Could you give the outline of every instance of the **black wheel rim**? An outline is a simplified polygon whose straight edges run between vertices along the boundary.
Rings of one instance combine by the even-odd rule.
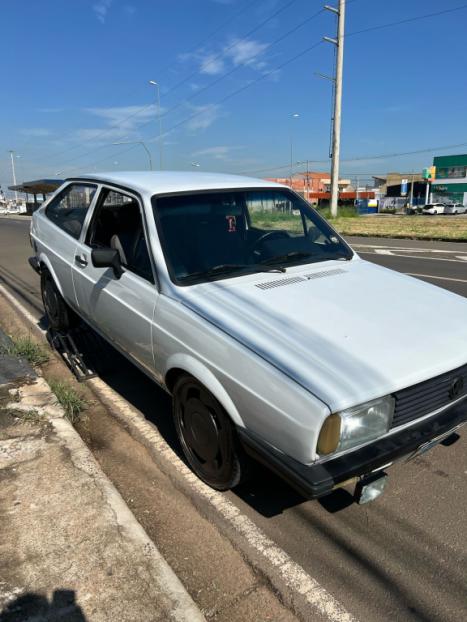
[[[219,406],[209,393],[196,384],[189,383],[182,388],[176,400],[176,422],[180,440],[186,456],[194,470],[204,479],[208,481],[219,478],[223,471],[228,453],[228,445],[227,432],[223,424],[222,418],[219,414]]]
[[[57,325],[59,317],[59,294],[51,280],[47,278],[45,285],[43,293],[43,301],[45,310],[48,317],[52,325]]]

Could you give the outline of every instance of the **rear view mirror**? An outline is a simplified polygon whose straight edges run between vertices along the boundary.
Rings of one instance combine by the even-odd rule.
[[[109,248],[101,248],[97,249],[92,249],[91,256],[93,267],[108,267],[112,268],[116,279],[120,279],[123,273],[123,269],[121,264],[119,252],[115,249]]]

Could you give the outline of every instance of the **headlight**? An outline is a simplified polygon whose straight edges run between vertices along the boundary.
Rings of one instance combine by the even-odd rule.
[[[377,438],[389,431],[392,421],[394,410],[394,400],[390,395],[329,416],[324,423],[319,436],[317,449],[319,454],[326,455],[338,451],[342,451],[360,445]]]

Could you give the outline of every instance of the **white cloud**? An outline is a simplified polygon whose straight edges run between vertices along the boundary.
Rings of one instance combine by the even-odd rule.
[[[242,65],[251,65],[258,69],[264,69],[265,63],[257,59],[268,48],[269,44],[249,39],[233,39],[225,49],[224,53],[226,57],[230,58],[232,62],[235,66]]]
[[[45,128],[25,128],[20,130],[20,133],[25,136],[34,137],[44,137],[48,136],[52,133],[49,129]]]
[[[132,131],[136,129],[140,125],[152,119],[157,120],[157,109],[156,105],[140,106],[133,106],[114,107],[102,108],[98,107],[85,109],[85,112],[101,118],[106,121],[109,125],[116,126],[119,130]],[[161,109],[161,114],[164,114],[164,109]]]
[[[210,147],[193,152],[192,156],[197,157],[202,156],[218,160],[229,160],[232,152],[236,150],[241,149],[241,147],[234,147],[222,145],[220,146],[216,146]]]
[[[253,39],[245,39],[233,38],[218,52],[201,49],[193,53],[186,53],[180,54],[178,58],[181,62],[194,61],[198,63],[200,73],[208,75],[218,75],[224,72],[227,65],[240,66],[248,66],[260,71],[265,70],[267,66],[266,62],[260,58],[270,45]]]
[[[211,126],[220,116],[220,106],[216,104],[205,104],[207,105],[194,106],[190,106],[192,113],[192,118],[187,122],[186,126],[188,130],[194,132],[200,130],[204,130]]]
[[[38,109],[39,112],[46,113],[59,113],[64,111],[64,108],[60,108],[58,107],[56,108],[42,108]]]
[[[106,18],[109,10],[114,0],[98,0],[92,7],[95,13],[97,18],[101,23],[105,23]]]
[[[201,59],[200,68],[200,72],[204,74],[213,75],[218,75],[224,71],[224,62],[221,56],[213,54],[210,54]]]

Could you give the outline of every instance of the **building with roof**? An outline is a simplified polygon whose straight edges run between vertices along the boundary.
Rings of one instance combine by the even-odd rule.
[[[268,178],[268,180],[288,186],[301,195],[310,202],[318,204],[322,201],[327,202],[330,198],[331,181],[329,172],[320,172],[310,171],[305,173],[301,173],[293,177],[281,178]],[[371,191],[356,189],[352,184],[350,179],[340,179],[338,183],[339,187],[339,197],[340,201],[351,202],[358,198],[363,199],[373,199],[375,194]]]
[[[460,155],[438,156],[434,158],[433,163],[436,168],[435,178],[432,182],[431,193],[433,202],[456,203],[462,203],[467,206],[467,154]]]
[[[63,182],[62,180],[52,179],[40,179],[19,184],[7,187],[11,190],[17,192],[26,194],[26,209],[29,214],[39,207],[41,200],[38,196],[42,194],[42,201],[45,201],[47,194],[53,193]],[[29,200],[30,194],[32,197],[32,201]]]

